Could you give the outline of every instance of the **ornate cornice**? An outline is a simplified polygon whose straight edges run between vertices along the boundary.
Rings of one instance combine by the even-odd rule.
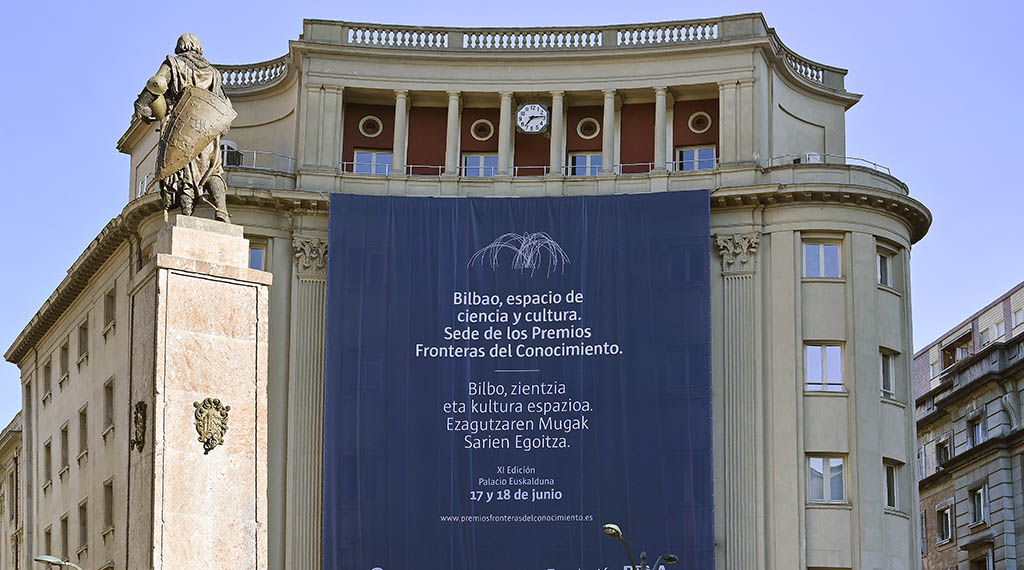
[[[293,248],[295,251],[296,268],[301,272],[308,273],[326,273],[328,250],[328,241],[319,237],[309,237],[297,235],[293,237]]]
[[[756,268],[756,256],[759,245],[760,235],[757,231],[748,233],[718,234],[714,236],[719,253],[722,258],[722,269],[723,275],[729,275],[753,273]]]

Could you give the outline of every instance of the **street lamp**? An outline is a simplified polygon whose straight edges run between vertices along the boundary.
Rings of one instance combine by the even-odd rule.
[[[623,543],[625,549],[630,562],[633,569],[646,570],[646,551],[641,552],[641,565],[637,566],[628,544],[625,540],[619,525],[609,523],[602,526],[602,531],[609,536],[618,540]],[[657,560],[652,570],[658,570],[662,562],[669,564],[674,564],[678,562],[678,556],[671,554],[662,554]]]
[[[68,561],[65,561],[53,556],[47,555],[39,555],[34,557],[34,561],[39,562],[46,563],[52,566],[65,567],[70,567],[79,570],[83,570],[81,567]]]

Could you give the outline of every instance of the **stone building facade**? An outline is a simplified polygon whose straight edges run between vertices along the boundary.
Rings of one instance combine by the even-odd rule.
[[[233,222],[245,226],[253,268],[270,271],[269,448],[270,568],[319,568],[326,241],[330,193],[424,196],[566,196],[711,189],[713,447],[716,568],[918,568],[917,489],[911,466],[915,449],[910,392],[910,248],[929,228],[931,215],[884,166],[845,157],[845,113],[861,96],[844,90],[845,70],[807,60],[786,47],[758,13],[712,19],[586,28],[492,29],[424,28],[309,20],[284,57],[255,65],[220,66],[238,117],[222,142]],[[25,552],[50,551],[91,567],[125,568],[126,456],[132,428],[128,394],[128,299],[152,264],[153,244],[163,225],[158,196],[150,192],[158,137],[151,126],[133,122],[117,146],[131,157],[128,203],[89,246],[4,356],[22,369],[25,449]],[[514,109],[530,102],[550,109],[551,123],[544,134],[528,134],[513,128]]]
[[[971,570],[997,570],[1018,568],[1024,553],[1024,487],[1024,431],[1021,422],[1021,390],[1024,379],[1024,283],[1020,284],[914,355],[913,373],[918,440],[918,469],[923,529],[921,551],[924,570],[963,568]]]
[[[21,464],[23,459],[22,452],[22,428],[21,415],[19,412],[0,433],[0,475],[4,476],[0,484],[0,540],[0,567],[7,569],[18,570],[25,568],[23,532],[25,516],[22,500],[22,484],[23,470]]]

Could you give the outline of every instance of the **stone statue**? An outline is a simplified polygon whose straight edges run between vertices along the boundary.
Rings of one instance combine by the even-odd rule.
[[[205,59],[199,39],[189,32],[179,36],[174,55],[168,55],[156,74],[148,80],[146,86],[135,101],[135,116],[148,124],[159,120],[159,139],[155,179],[159,181],[165,219],[168,211],[179,206],[183,215],[192,215],[196,200],[202,200],[214,207],[216,220],[230,222],[226,204],[226,190],[219,139],[236,115],[223,90],[221,73]]]

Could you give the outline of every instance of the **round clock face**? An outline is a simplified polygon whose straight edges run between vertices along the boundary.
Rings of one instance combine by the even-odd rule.
[[[550,114],[548,108],[538,103],[530,103],[519,106],[516,115],[516,123],[517,127],[521,132],[533,134],[542,132],[547,128],[549,121]]]

